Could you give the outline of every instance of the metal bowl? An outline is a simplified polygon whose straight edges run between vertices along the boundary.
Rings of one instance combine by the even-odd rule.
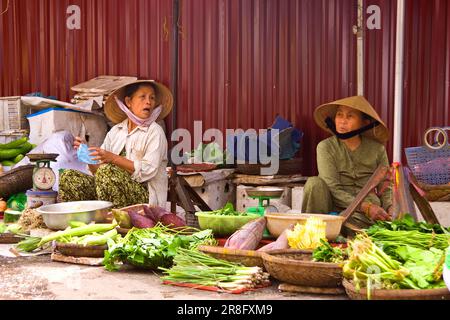
[[[35,209],[42,215],[44,222],[48,228],[55,230],[65,230],[69,225],[69,221],[79,221],[87,224],[93,222],[100,223],[105,222],[109,222],[110,215],[108,214],[113,205],[113,203],[106,201],[74,201],[48,205]]]
[[[248,196],[251,197],[267,197],[280,198],[284,191],[284,189],[276,187],[260,187],[256,188],[248,189],[246,191]]]

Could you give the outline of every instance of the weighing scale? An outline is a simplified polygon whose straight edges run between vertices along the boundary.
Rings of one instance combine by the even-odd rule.
[[[256,187],[258,188],[253,188],[246,190],[248,196],[254,199],[258,199],[258,207],[251,207],[247,208],[247,213],[260,214],[258,215],[262,216],[267,212],[278,212],[278,209],[274,206],[269,204],[271,199],[276,199],[280,198],[284,191],[284,189],[275,187]]]
[[[30,162],[35,164],[35,168],[33,170],[33,174],[32,178],[33,184],[33,189],[27,191],[28,203],[28,207],[32,207],[36,201],[41,201],[46,202],[42,204],[48,204],[55,203],[57,196],[57,192],[51,190],[56,182],[56,175],[50,166],[50,162],[56,162],[56,158],[60,155],[58,154],[26,154],[30,160]]]
[[[246,190],[248,196],[254,199],[258,199],[258,207],[248,207],[246,211],[247,213],[260,215],[262,217],[267,212],[278,212],[278,209],[274,206],[269,204],[271,199],[277,199],[281,197],[285,189],[274,187],[258,187],[256,188],[252,188]],[[272,237],[267,228],[266,228],[263,235],[264,238],[270,238]]]

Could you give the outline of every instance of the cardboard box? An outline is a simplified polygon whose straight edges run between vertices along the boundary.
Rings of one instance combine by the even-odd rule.
[[[62,108],[57,107],[45,109],[27,116],[30,127],[29,141],[34,144],[40,144],[54,133],[58,131],[66,130],[70,132],[75,136],[86,136],[89,146],[101,146],[107,133],[108,128],[105,118],[101,116]]]

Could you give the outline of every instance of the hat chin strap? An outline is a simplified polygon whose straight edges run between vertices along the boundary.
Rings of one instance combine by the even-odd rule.
[[[381,122],[377,121],[371,122],[370,124],[360,128],[361,129],[354,130],[343,134],[339,133],[336,131],[336,127],[334,121],[329,117],[328,116],[325,120],[326,125],[339,139],[346,140],[351,138],[371,129],[381,124],[379,123]]]

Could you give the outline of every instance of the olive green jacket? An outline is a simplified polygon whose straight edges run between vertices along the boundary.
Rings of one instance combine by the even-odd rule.
[[[361,136],[362,141],[359,147],[353,151],[349,150],[345,144],[339,140],[335,135],[320,142],[317,147],[317,160],[319,175],[327,184],[332,195],[334,204],[337,209],[344,209],[349,206],[359,192],[365,185],[379,165],[389,166],[387,154],[384,146],[378,142],[367,137]],[[363,200],[381,206],[386,210],[392,205],[392,188],[388,187],[379,198],[373,191]]]

